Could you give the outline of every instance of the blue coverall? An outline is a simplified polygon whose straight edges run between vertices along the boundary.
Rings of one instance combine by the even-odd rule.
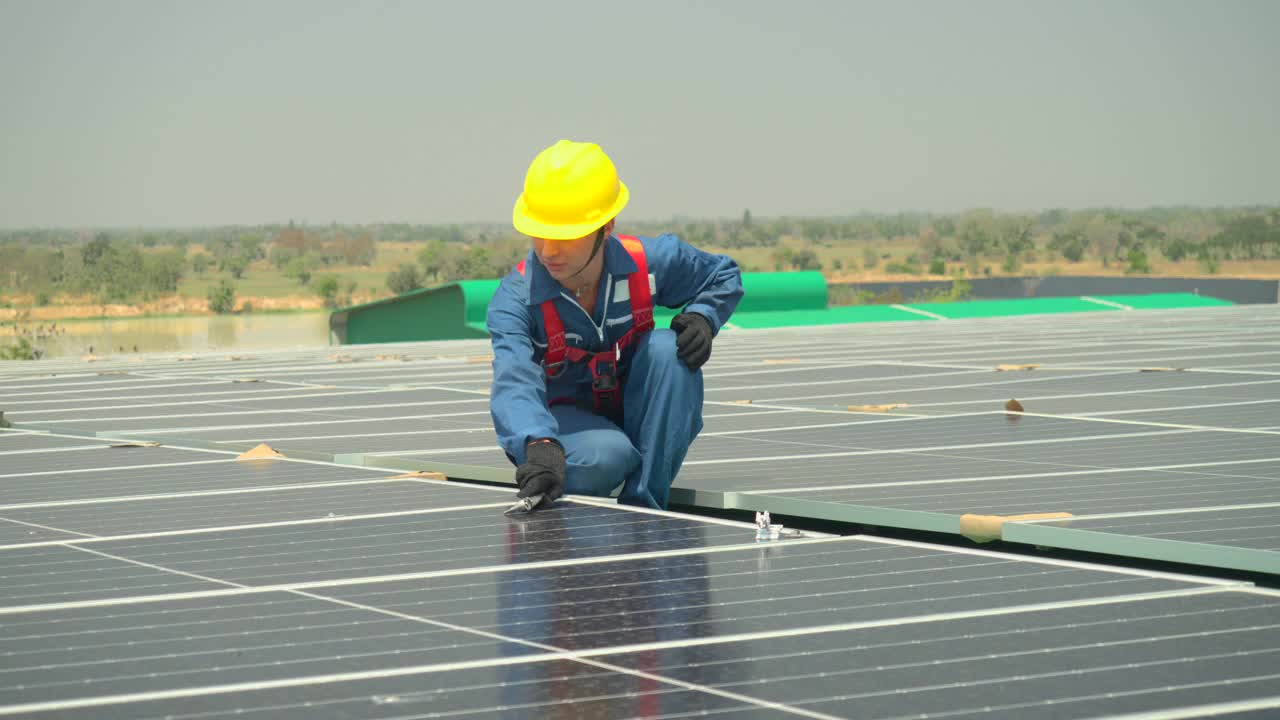
[[[567,292],[529,252],[524,275],[514,270],[503,279],[488,308],[487,319],[494,354],[491,413],[501,446],[514,464],[524,463],[526,443],[539,438],[555,438],[566,450],[566,493],[607,497],[621,484],[620,503],[665,509],[670,487],[690,445],[702,427],[703,385],[701,371],[691,371],[677,357],[674,331],[657,327],[625,349],[617,369],[623,379],[623,427],[591,412],[591,375],[586,363],[567,363],[560,375],[550,379],[540,364],[548,343],[539,304],[552,298],[565,329],[566,343],[594,353],[610,349],[632,325],[628,278],[638,267],[613,234],[604,242],[604,266],[593,318]],[[731,258],[700,251],[670,233],[653,238],[639,238],[644,247],[654,304],[704,315],[716,333],[729,318],[743,294],[740,270]]]

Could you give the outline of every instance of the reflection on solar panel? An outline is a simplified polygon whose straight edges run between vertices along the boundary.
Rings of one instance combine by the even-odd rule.
[[[400,474],[406,468],[509,483],[511,471],[488,425],[486,343],[458,342],[262,353],[240,360],[217,354],[0,365],[0,409],[19,429],[0,433],[0,715],[97,718],[198,717],[737,717],[1266,717],[1280,709],[1280,594],[1245,583],[1078,563],[869,537],[805,537],[758,543],[751,525],[576,499],[520,519],[503,516],[511,491]],[[672,494],[680,502],[917,529],[1274,574],[1280,567],[1280,307],[1233,308],[722,333],[707,371],[706,423]],[[238,454],[265,441],[286,458],[239,460]],[[1038,513],[1070,513],[1067,519],[1023,518]]]

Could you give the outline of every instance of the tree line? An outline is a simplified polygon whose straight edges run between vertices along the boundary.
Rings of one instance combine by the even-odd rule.
[[[1025,263],[1046,260],[1073,263],[1091,259],[1133,273],[1150,273],[1154,259],[1197,261],[1204,272],[1215,273],[1221,261],[1280,259],[1280,207],[1212,208],[1173,207],[1146,209],[1049,210],[1031,214],[975,210],[954,214],[906,213],[823,218],[755,218],[749,210],[732,219],[674,218],[663,222],[621,220],[624,231],[648,235],[674,231],[696,246],[730,253],[744,248],[768,248],[769,265],[752,269],[845,271],[881,269],[888,273],[943,275],[949,266],[963,265],[972,277],[993,269],[1016,274]],[[103,303],[145,300],[175,292],[181,278],[216,271],[229,277],[209,292],[211,306],[234,307],[235,285],[254,263],[268,263],[288,278],[338,306],[356,290],[336,277],[343,267],[374,267],[380,243],[409,243],[417,247],[413,262],[396,265],[385,277],[386,289],[396,293],[454,280],[501,277],[528,252],[528,242],[504,224],[442,225],[389,224],[312,226],[290,222],[285,224],[176,230],[81,230],[45,229],[0,231],[0,293],[31,293],[37,304],[47,304],[55,293],[89,295]],[[824,262],[818,249],[861,246],[861,252]],[[906,258],[890,256],[884,246],[907,245]]]

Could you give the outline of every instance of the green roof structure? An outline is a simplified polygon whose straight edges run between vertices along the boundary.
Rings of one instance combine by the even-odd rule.
[[[828,306],[827,283],[820,272],[743,273],[744,296],[728,327],[750,329],[896,321],[935,321],[951,319],[1147,309],[1163,309],[1231,305],[1228,301],[1187,293],[1063,297],[892,304]],[[336,311],[329,317],[332,340],[338,344],[357,344],[486,338],[485,313],[500,280],[462,280]],[[679,309],[656,308],[655,323],[664,327]]]

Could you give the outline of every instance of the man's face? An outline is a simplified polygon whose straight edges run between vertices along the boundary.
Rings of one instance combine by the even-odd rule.
[[[571,240],[532,238],[534,251],[540,262],[558,282],[564,283],[581,270],[591,256],[595,241],[596,231],[585,236]],[[589,273],[577,274],[577,281],[586,280]],[[604,228],[607,235],[611,230],[612,222]]]

